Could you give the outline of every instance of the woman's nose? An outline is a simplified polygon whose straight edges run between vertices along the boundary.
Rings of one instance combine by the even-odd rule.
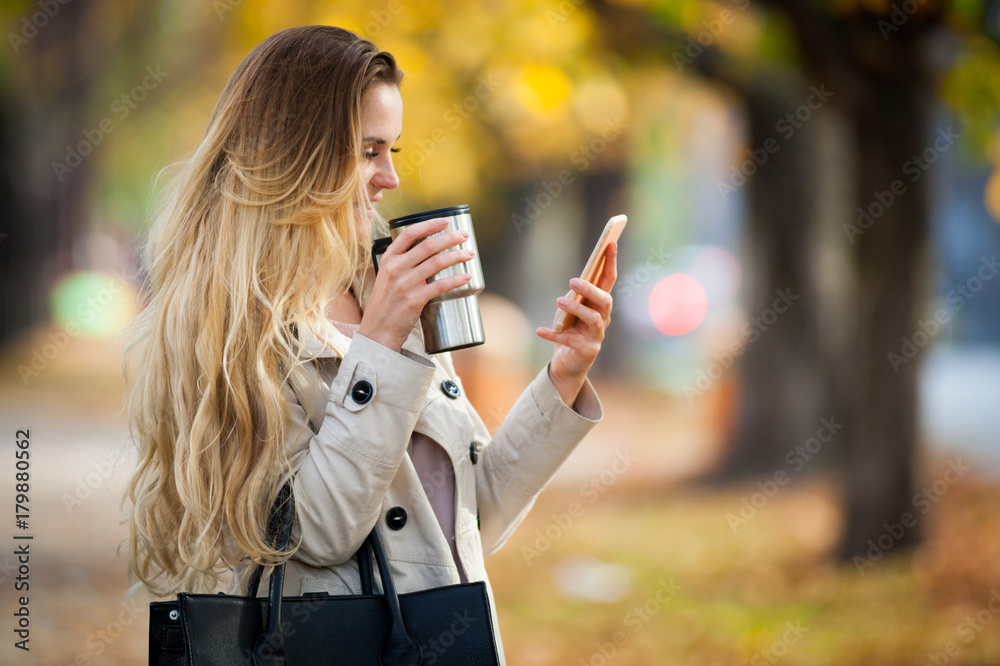
[[[373,180],[378,187],[385,189],[393,189],[397,188],[399,184],[399,180],[392,163],[390,159],[387,167],[383,167],[378,170]]]

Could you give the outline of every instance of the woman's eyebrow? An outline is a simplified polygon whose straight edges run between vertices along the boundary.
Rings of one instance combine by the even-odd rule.
[[[363,138],[363,142],[368,143],[374,143],[378,145],[383,145],[387,142],[383,138],[379,137],[376,137],[367,137]],[[396,139],[397,141],[402,137],[401,133]]]

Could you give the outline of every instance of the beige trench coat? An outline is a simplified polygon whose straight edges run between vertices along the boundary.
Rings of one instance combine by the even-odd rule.
[[[358,333],[349,339],[327,321],[323,334],[337,345],[335,350],[325,346],[310,330],[304,332],[309,382],[285,393],[294,415],[289,444],[295,475],[293,489],[297,513],[291,537],[302,544],[285,566],[284,596],[326,591],[332,595],[361,593],[355,553],[373,526],[377,523],[398,593],[460,583],[459,574],[451,550],[409,456],[411,432],[428,435],[445,449],[455,470],[455,546],[468,581],[485,581],[501,663],[505,663],[494,601],[483,558],[498,551],[524,519],[538,495],[583,438],[603,417],[603,408],[589,379],[585,380],[573,410],[563,402],[549,378],[547,364],[522,393],[493,437],[465,395],[461,380],[454,370],[450,353],[425,354],[419,321],[398,353]],[[237,565],[227,594],[246,594],[238,586],[245,567]],[[453,399],[442,386],[450,379],[461,391]],[[257,595],[266,597],[270,573],[265,571]],[[354,389],[363,379],[371,385],[370,397]],[[400,508],[406,513],[406,522],[398,528]],[[375,576],[376,587],[382,592],[381,580]],[[386,520],[392,509],[397,520]],[[474,463],[471,449],[477,449]]]

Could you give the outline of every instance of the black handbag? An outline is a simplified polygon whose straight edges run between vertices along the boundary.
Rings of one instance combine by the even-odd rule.
[[[272,570],[268,598],[256,597],[264,566],[258,563],[251,575],[246,596],[178,593],[175,601],[150,602],[149,664],[153,666],[310,666],[314,665],[447,666],[500,665],[485,582],[481,581],[444,586],[397,595],[376,524],[356,554],[362,586],[361,595],[332,595],[322,592],[282,598],[284,563]],[[290,482],[286,482],[272,508],[268,528],[269,542],[284,550],[288,544],[294,517],[294,502]],[[375,556],[385,595],[375,593],[371,555]]]

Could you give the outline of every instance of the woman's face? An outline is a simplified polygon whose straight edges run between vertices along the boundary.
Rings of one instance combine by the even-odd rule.
[[[367,188],[369,196],[373,202],[380,200],[384,189],[395,189],[400,184],[393,166],[391,153],[399,150],[392,147],[402,134],[402,100],[398,87],[391,84],[379,84],[367,93],[362,101],[362,155],[360,166],[363,186]],[[375,213],[374,209],[369,209],[366,216],[361,216],[362,220],[374,218]]]

